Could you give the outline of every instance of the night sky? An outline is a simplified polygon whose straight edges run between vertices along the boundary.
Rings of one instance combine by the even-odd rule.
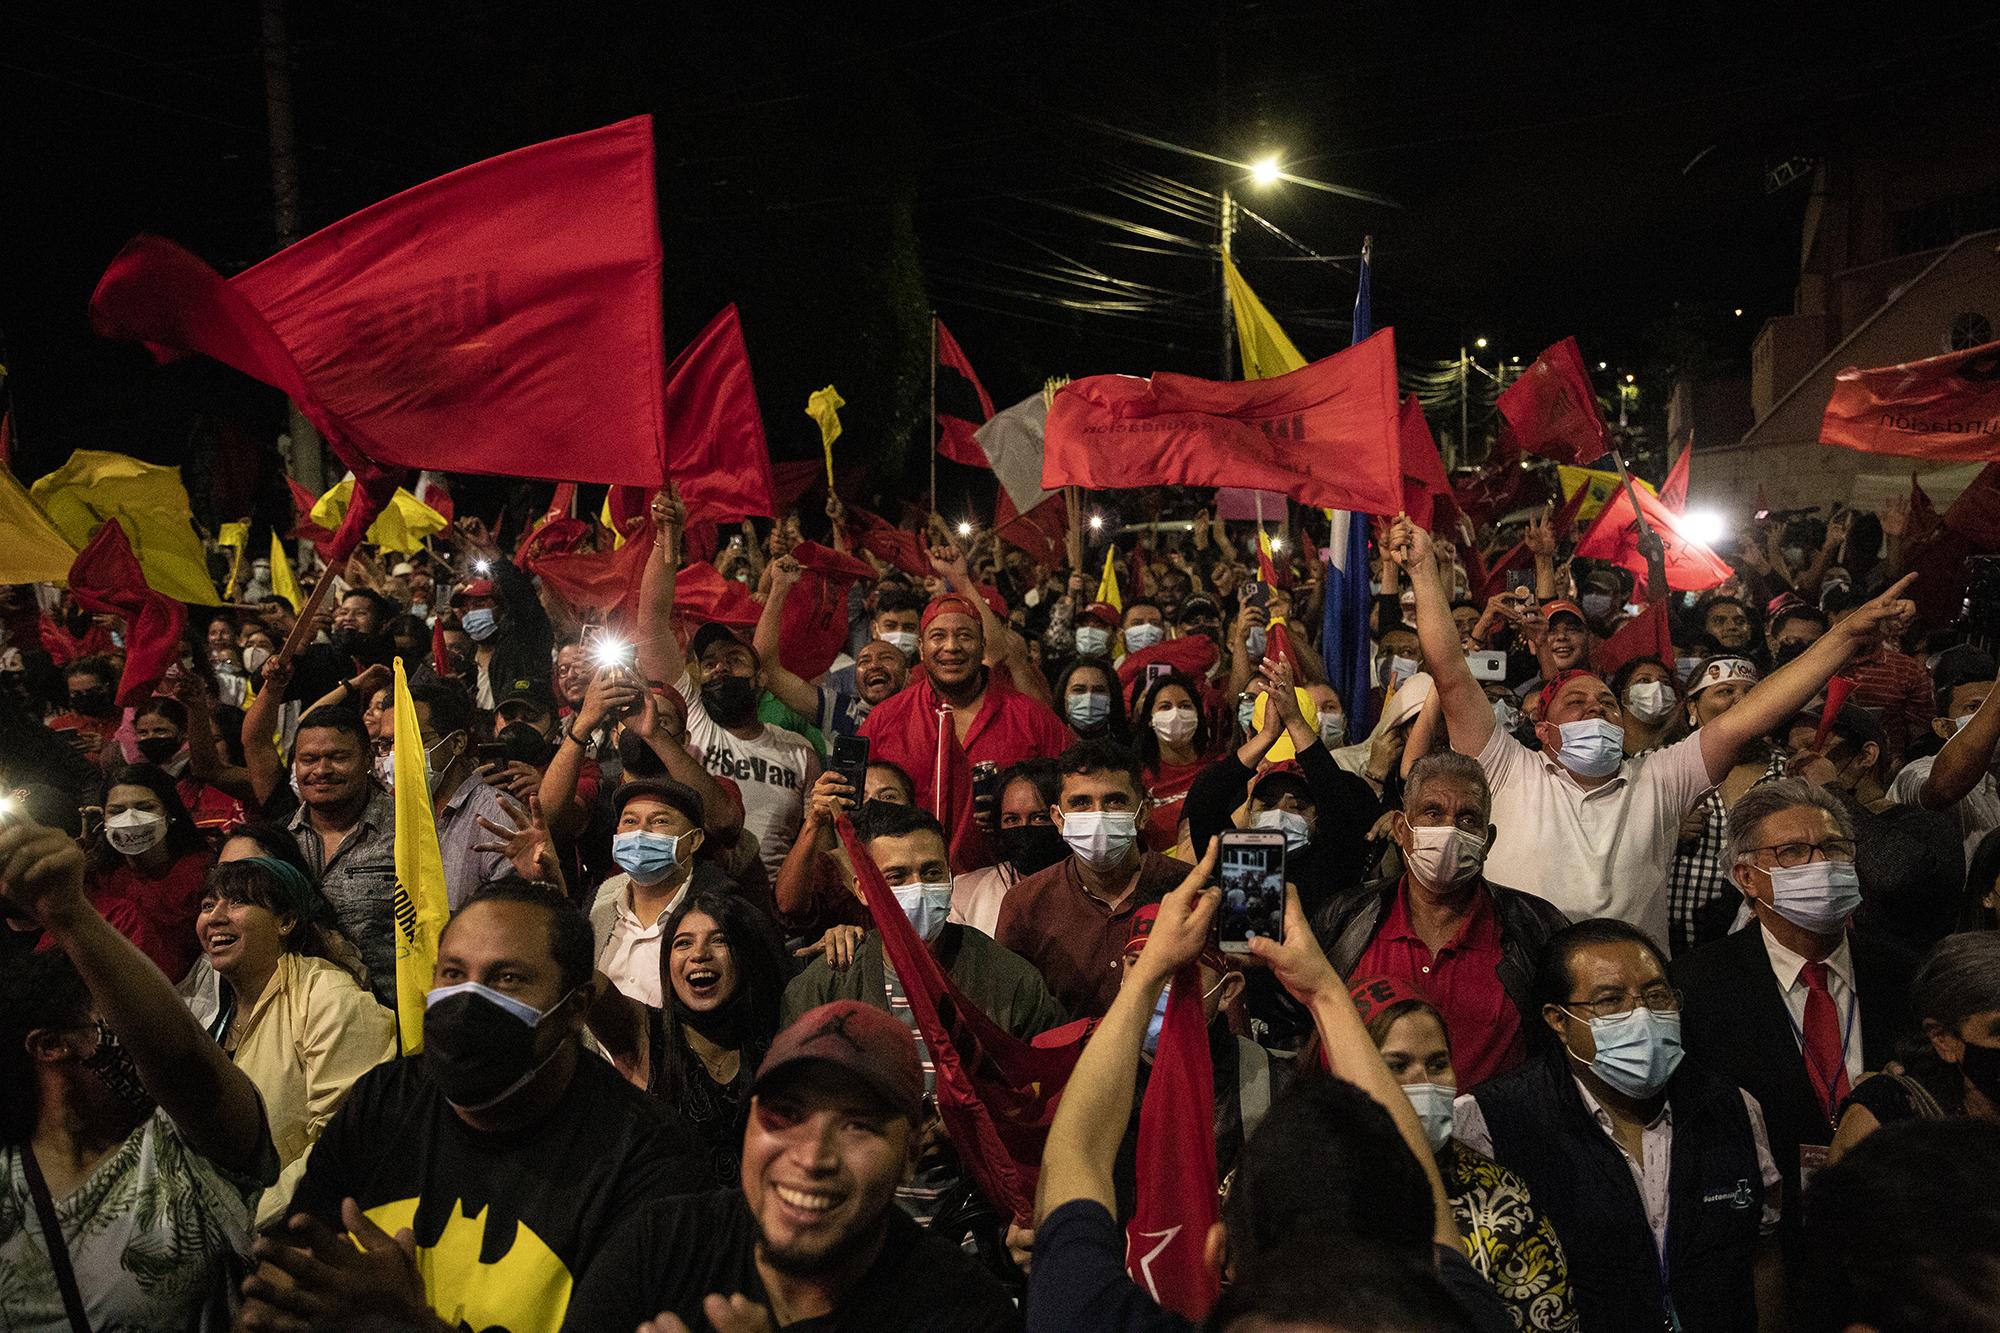
[[[1046,375],[1218,369],[1214,196],[1225,184],[1279,232],[1245,219],[1235,247],[1247,277],[1309,357],[1343,347],[1361,237],[1375,237],[1375,319],[1396,328],[1405,368],[1456,356],[1461,341],[1487,335],[1492,355],[1523,357],[1573,332],[1590,360],[1638,373],[1658,410],[1670,370],[1690,365],[1741,375],[1760,319],[1789,309],[1807,185],[1767,190],[1770,166],[1834,150],[1858,126],[1904,121],[1919,135],[1927,105],[1993,103],[2000,22],[1991,5],[1901,17],[1897,7],[1427,5],[1260,0],[940,5],[554,5],[517,0],[318,0],[296,6],[291,29],[306,230],[460,164],[648,110],[657,116],[669,355],[727,300],[741,304],[774,454],[801,457],[817,446],[804,395],[831,379],[848,399],[849,434],[895,460],[923,434],[928,308],[939,310],[1002,405],[1038,388]],[[0,314],[27,478],[86,446],[172,459],[203,419],[227,418],[268,436],[279,418],[272,396],[213,366],[154,370],[140,351],[95,340],[84,307],[102,266],[135,231],[169,235],[231,273],[267,255],[274,241],[257,4],[224,1],[161,6],[13,3],[0,20]],[[1274,150],[1289,170],[1388,197],[1395,208],[1288,185],[1258,191],[1240,169],[1133,141],[1123,130],[1243,162]],[[906,454],[910,491],[922,466],[920,443]]]

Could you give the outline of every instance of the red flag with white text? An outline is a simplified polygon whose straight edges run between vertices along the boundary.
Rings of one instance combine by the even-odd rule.
[[[2000,340],[1957,352],[1875,369],[1848,368],[1839,371],[1820,429],[1821,443],[1864,452],[1905,456],[1937,461],[1981,462],[2000,459]]]

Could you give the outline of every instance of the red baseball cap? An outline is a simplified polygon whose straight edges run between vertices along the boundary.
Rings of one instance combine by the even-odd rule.
[[[1590,623],[1588,618],[1577,603],[1568,599],[1552,599],[1541,604],[1544,620],[1549,620],[1559,613],[1565,613],[1573,616],[1587,629]]]
[[[855,1000],[838,1000],[809,1010],[777,1035],[757,1072],[752,1092],[761,1092],[780,1072],[810,1062],[834,1066],[855,1076],[894,1109],[916,1121],[923,1114],[924,1079],[911,1028],[885,1011]]]
[[[1083,618],[1094,620],[1107,627],[1116,628],[1120,625],[1122,617],[1116,608],[1105,602],[1094,602],[1085,608],[1081,614]]]
[[[488,598],[496,596],[495,586],[491,578],[478,578],[466,584],[453,593],[451,600],[455,604],[463,600],[473,598]]]
[[[1350,996],[1364,1025],[1369,1023],[1384,1010],[1407,1001],[1416,1001],[1429,1005],[1429,998],[1407,981],[1396,978],[1376,976],[1354,979],[1350,984]]]

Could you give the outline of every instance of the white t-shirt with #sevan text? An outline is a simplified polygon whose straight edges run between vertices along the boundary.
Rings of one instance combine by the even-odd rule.
[[[818,771],[817,754],[804,736],[766,723],[752,739],[739,738],[715,722],[702,706],[700,691],[685,672],[674,685],[687,707],[688,747],[711,774],[732,780],[738,787],[744,807],[746,829],[757,839],[761,858],[774,880],[802,826],[805,795]]]

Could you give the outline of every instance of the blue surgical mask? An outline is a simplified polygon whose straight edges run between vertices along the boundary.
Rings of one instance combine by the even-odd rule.
[[[1772,888],[1770,906],[1777,914],[1802,929],[1823,936],[1838,936],[1863,900],[1857,872],[1853,863],[1820,860],[1793,867],[1773,867],[1768,872]]]
[[[1255,714],[1256,696],[1246,694],[1239,702],[1237,709],[1237,720],[1241,731],[1247,736],[1255,733],[1256,729]]]
[[[678,836],[635,830],[615,834],[612,841],[612,853],[615,862],[639,885],[648,886],[662,882],[679,869]]]
[[[1107,653],[1110,643],[1110,630],[1100,625],[1079,626],[1075,632],[1076,651],[1079,656],[1102,656]]]
[[[1081,694],[1070,694],[1065,696],[1065,709],[1072,724],[1080,728],[1094,727],[1105,722],[1110,710],[1110,700],[1108,694],[1092,692]]]
[[[1593,620],[1603,620],[1613,610],[1614,600],[1611,594],[1593,593],[1585,593],[1579,598],[1581,609]]]
[[[926,942],[934,940],[946,924],[951,905],[952,886],[949,882],[923,883],[894,887],[892,891],[915,932]]]
[[[1597,1052],[1589,1067],[1611,1087],[1628,1096],[1643,1099],[1655,1095],[1664,1088],[1682,1060],[1681,1019],[1679,1012],[1659,1012],[1640,1006],[1620,1016],[1587,1018]]]
[[[1434,1153],[1440,1151],[1452,1135],[1454,1127],[1454,1102],[1458,1090],[1453,1086],[1434,1083],[1420,1083],[1411,1085],[1403,1085],[1403,1089],[1424,1129],[1427,1141]]]
[[[1345,738],[1345,718],[1340,712],[1331,710],[1322,710],[1319,715],[1318,724],[1322,743],[1330,749],[1341,745]]]
[[[1623,762],[1624,729],[1603,719],[1588,718],[1560,724],[1559,762],[1576,774],[1588,778],[1607,777],[1615,773]]]
[[[1280,831],[1284,834],[1287,854],[1295,855],[1304,850],[1310,841],[1311,831],[1307,821],[1301,814],[1279,809],[1266,809],[1253,816],[1251,827],[1259,830]]]
[[[1171,991],[1171,984],[1162,988],[1159,998],[1149,1019],[1146,1032],[1142,1042],[1142,1053],[1149,1058],[1155,1054],[1162,1031]]]
[[[1123,632],[1124,643],[1128,652],[1136,652],[1155,645],[1164,639],[1164,630],[1162,626],[1148,622],[1139,622],[1126,627]]]
[[[465,613],[462,618],[462,627],[473,640],[483,642],[492,638],[497,631],[497,619],[494,611],[489,608],[476,608]]]

